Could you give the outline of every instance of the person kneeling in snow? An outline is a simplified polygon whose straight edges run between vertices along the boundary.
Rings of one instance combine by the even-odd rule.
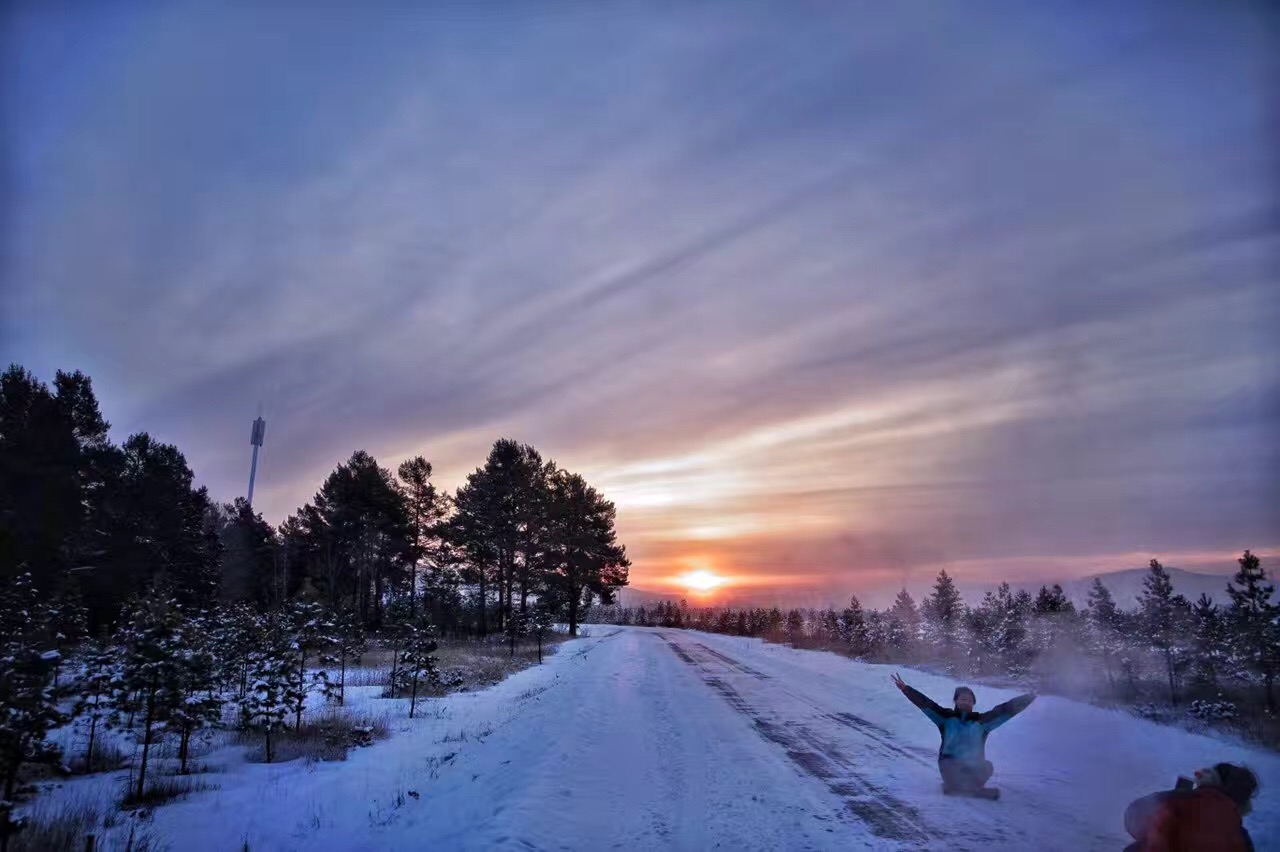
[[[985,743],[990,732],[1011,719],[1034,701],[1036,695],[1028,693],[1014,698],[982,713],[973,712],[977,697],[969,687],[956,687],[953,697],[954,709],[943,708],[906,683],[895,673],[892,678],[898,689],[938,727],[941,737],[938,761],[944,793],[999,798],[999,789],[984,787],[994,771],[993,765],[985,759]]]
[[[1250,769],[1230,763],[1219,763],[1212,767],[1195,771],[1195,781],[1180,777],[1174,789],[1141,798],[1131,803],[1125,813],[1125,827],[1135,841],[1125,852],[1254,852],[1253,842],[1243,824],[1243,817],[1250,812],[1253,799],[1258,789],[1258,779]]]

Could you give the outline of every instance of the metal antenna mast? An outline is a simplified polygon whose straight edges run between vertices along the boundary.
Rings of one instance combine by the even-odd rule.
[[[263,444],[265,435],[265,420],[260,416],[253,421],[251,437],[251,443],[253,447],[251,471],[249,481],[247,498],[248,504],[252,505],[259,450]]]

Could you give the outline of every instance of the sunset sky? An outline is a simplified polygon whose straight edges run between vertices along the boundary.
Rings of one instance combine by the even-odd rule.
[[[117,439],[140,429],[177,444],[218,500],[245,492],[250,422],[261,409],[268,422],[256,504],[275,523],[309,499],[332,466],[362,447],[388,465],[418,453],[435,463],[438,484],[453,489],[500,435],[530,443],[613,498],[641,589],[694,569],[727,575],[740,587],[872,588],[950,567],[963,577],[1057,577],[1141,565],[1153,554],[1186,567],[1227,567],[1243,547],[1273,553],[1280,544],[1280,221],[1276,153],[1280,31],[1261,3],[550,3],[349,4],[326,3],[324,14],[211,12],[208,4],[29,3],[7,18],[0,57],[4,138],[0,354],[50,379],[58,367],[89,372]]]

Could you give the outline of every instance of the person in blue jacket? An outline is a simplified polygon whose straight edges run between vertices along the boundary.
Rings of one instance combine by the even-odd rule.
[[[995,768],[985,757],[985,743],[990,732],[1011,719],[1032,703],[1036,696],[1030,693],[1018,696],[985,712],[973,712],[976,699],[974,692],[966,686],[958,686],[953,694],[954,709],[943,708],[917,690],[907,685],[896,672],[892,677],[897,688],[937,726],[941,735],[938,763],[945,793],[998,798],[999,790],[985,787]]]

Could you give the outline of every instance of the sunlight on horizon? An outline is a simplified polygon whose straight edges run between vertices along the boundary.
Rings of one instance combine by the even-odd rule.
[[[677,582],[692,591],[701,592],[708,592],[720,587],[727,582],[725,578],[704,569],[699,569],[687,573],[677,578]]]

